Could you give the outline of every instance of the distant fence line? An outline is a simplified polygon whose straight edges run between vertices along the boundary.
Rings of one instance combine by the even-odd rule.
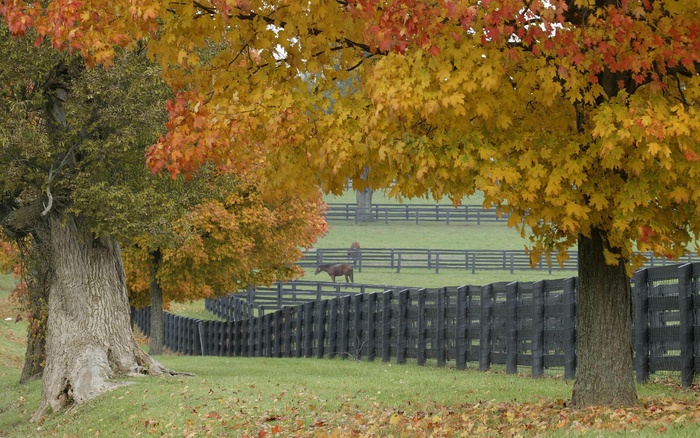
[[[430,269],[437,273],[442,269],[459,269],[474,272],[486,270],[505,270],[511,273],[516,271],[531,270],[530,257],[524,250],[481,250],[467,249],[463,250],[392,248],[362,248],[355,250],[344,248],[317,248],[303,253],[303,258],[296,264],[305,268],[312,268],[321,264],[352,263],[357,271],[376,268],[395,270],[400,273],[402,269]],[[572,250],[561,268],[554,257],[550,266],[542,256],[535,268],[551,272],[563,270],[578,270],[577,252]],[[665,266],[678,263],[679,261],[656,256],[652,253],[644,253],[648,260],[647,265],[650,267]],[[681,262],[700,262],[700,257],[690,253],[680,259]]]
[[[322,287],[314,292],[296,290],[298,301],[287,305],[290,292],[283,289],[275,304],[262,305],[241,294],[208,301],[207,308],[224,318],[237,318],[229,321],[204,321],[166,314],[164,345],[175,352],[198,355],[342,358],[404,362],[410,358],[422,365],[429,359],[441,366],[452,360],[458,369],[465,369],[468,362],[477,363],[480,370],[488,370],[492,364],[504,364],[508,373],[516,373],[519,366],[531,367],[533,376],[541,376],[546,368],[560,367],[568,379],[575,375],[576,359],[577,280],[573,277],[566,279],[507,283],[434,289],[411,289],[358,292],[357,286],[334,284],[335,291]],[[632,279],[634,322],[632,338],[637,382],[644,382],[655,371],[680,371],[682,386],[690,386],[700,363],[700,263],[641,269]],[[150,324],[148,308],[136,311],[136,323],[144,333],[149,334]],[[283,307],[271,312],[278,304]]]
[[[509,215],[498,216],[495,209],[486,209],[479,205],[460,205],[456,207],[449,205],[425,204],[372,204],[366,214],[375,221],[387,223],[392,222],[413,222],[417,224],[423,222],[466,223],[476,223],[476,224],[497,222],[506,223]],[[326,219],[330,221],[358,221],[357,214],[357,204],[349,203],[327,203]]]

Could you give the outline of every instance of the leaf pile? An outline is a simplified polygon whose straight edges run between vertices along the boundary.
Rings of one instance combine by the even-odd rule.
[[[317,398],[315,394],[302,392],[285,396],[284,391],[275,397],[275,404],[280,408],[273,411],[259,410],[260,399],[244,400],[233,397],[208,400],[194,407],[187,403],[180,404],[182,422],[165,424],[151,418],[144,419],[132,414],[128,424],[123,424],[134,435],[184,436],[189,437],[199,436],[284,437],[408,437],[537,436],[554,433],[583,433],[606,434],[633,433],[641,431],[661,433],[673,428],[681,428],[700,421],[700,401],[694,398],[664,398],[644,399],[635,407],[622,409],[599,407],[573,410],[564,400],[538,399],[531,402],[506,402],[486,401],[448,406],[438,403],[404,402],[404,409],[383,406],[370,402],[362,407],[353,402],[350,395],[337,396],[342,403],[339,409],[328,410],[323,400]]]

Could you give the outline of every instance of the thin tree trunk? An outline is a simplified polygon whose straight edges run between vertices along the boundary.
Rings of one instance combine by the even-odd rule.
[[[42,279],[28,278],[27,281],[28,292],[30,296],[28,297],[29,313],[28,318],[29,324],[27,338],[27,348],[25,354],[25,360],[19,383],[24,383],[41,377],[44,369],[46,348],[46,339],[48,312],[48,284],[44,283]]]
[[[46,356],[46,340],[48,313],[48,305],[49,287],[51,279],[51,270],[49,265],[50,251],[48,243],[48,230],[45,223],[41,223],[31,234],[32,239],[29,245],[28,253],[25,263],[27,269],[24,278],[28,296],[24,298],[27,310],[27,317],[29,325],[27,333],[27,346],[24,364],[19,382],[22,383],[41,378],[44,368]]]
[[[578,308],[579,312],[577,332],[578,352],[576,376],[572,397],[572,405],[576,407],[597,406],[627,406],[637,403],[637,395],[633,371],[631,334],[631,290],[623,259],[616,265],[607,265],[603,254],[604,242],[604,233],[594,228],[590,238],[579,236],[579,293]]]
[[[114,377],[120,376],[173,374],[140,349],[135,340],[129,324],[129,308],[124,271],[118,244],[108,237],[95,238],[79,219],[52,217],[50,223],[53,274],[49,295],[49,309],[46,357],[46,365],[44,370],[42,402],[32,420],[39,420],[48,408],[56,410],[73,403],[80,404],[120,385],[109,380]]]
[[[159,261],[160,263],[160,252],[158,251],[151,254],[152,258],[150,272],[150,293],[151,297],[150,328],[150,336],[149,355],[159,355],[163,353],[164,333],[164,325],[163,298],[162,289],[156,277]]]
[[[356,191],[356,222],[370,222],[374,220],[374,218],[371,213],[372,200],[373,194],[373,190],[368,188]]]

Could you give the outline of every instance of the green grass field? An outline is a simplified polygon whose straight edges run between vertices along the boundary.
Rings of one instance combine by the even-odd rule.
[[[27,326],[25,321],[14,322],[19,312],[17,303],[9,299],[9,291],[14,283],[9,275],[0,278],[0,437],[179,436],[295,437],[352,436],[374,437],[453,436],[614,436],[629,434],[652,437],[662,432],[671,437],[695,436],[700,433],[700,409],[697,389],[681,390],[676,375],[638,386],[642,402],[634,408],[622,409],[595,408],[575,410],[565,406],[573,385],[557,372],[549,372],[545,378],[532,379],[527,368],[520,370],[524,374],[506,375],[499,367],[485,373],[471,367],[465,371],[431,365],[420,367],[413,362],[403,365],[335,359],[287,359],[160,356],[159,360],[171,369],[195,373],[195,377],[137,378],[136,384],[119,388],[72,410],[51,414],[40,424],[28,423],[39,404],[42,389],[39,380],[19,386]]]
[[[533,379],[525,374],[508,375],[497,369],[486,373],[475,370],[458,371],[450,367],[418,366],[414,363],[401,364],[333,359],[287,359],[160,356],[159,360],[170,369],[195,373],[194,377],[138,378],[136,384],[117,389],[72,410],[50,414],[40,425],[27,422],[40,402],[41,389],[39,380],[19,386],[26,322],[14,322],[18,306],[7,298],[12,282],[4,276],[0,288],[0,308],[3,319],[0,328],[0,437],[181,436],[291,437],[356,436],[370,437],[455,436],[613,436],[628,434],[651,437],[663,432],[672,437],[693,436],[700,433],[697,390],[680,390],[676,378],[660,380],[638,387],[642,402],[636,408],[622,409],[594,408],[577,411],[566,406],[573,384],[555,373],[540,379]]]
[[[141,378],[133,385],[119,388],[71,411],[51,414],[40,424],[27,423],[41,400],[40,382],[17,385],[23,361],[27,323],[15,321],[20,309],[8,296],[14,281],[7,274],[0,279],[0,438],[11,437],[162,436],[313,437],[338,436],[388,437],[529,436],[656,436],[660,433],[673,437],[700,436],[700,407],[697,388],[680,389],[678,375],[663,377],[638,387],[642,403],[629,409],[592,408],[578,411],[566,406],[573,383],[562,378],[560,371],[548,371],[546,378],[532,379],[526,366],[521,369],[522,374],[507,375],[499,367],[485,373],[474,369],[474,361],[466,371],[430,365],[419,367],[412,361],[405,365],[335,359],[287,359],[160,356],[159,360],[171,369],[195,373],[195,377]],[[361,225],[338,223],[317,243],[318,248],[348,247],[351,241],[360,241],[363,247],[511,249],[523,248],[525,241],[504,225],[491,224],[478,226],[391,224]],[[513,274],[501,271],[476,272],[445,270],[437,274],[427,269],[396,272],[385,270],[365,270],[354,275],[357,283],[433,287],[467,284],[479,285],[499,281],[527,281],[576,275],[572,271],[560,272],[524,271]],[[213,319],[200,302],[172,305],[171,311],[187,316]],[[311,272],[304,277],[311,280],[328,280]]]
[[[358,241],[362,248],[410,248],[433,249],[471,249],[524,250],[530,240],[521,237],[517,231],[508,227],[505,223],[466,224],[418,223],[405,222],[357,224],[351,222],[335,221],[330,223],[330,231],[317,241],[316,248],[349,248],[352,242]],[[501,281],[535,281],[545,279],[564,278],[577,275],[575,271],[562,271],[555,265],[551,274],[545,270],[535,270],[517,271],[512,274],[508,271],[478,271],[474,274],[466,270],[443,270],[438,273],[430,270],[402,270],[399,274],[392,270],[366,269],[361,272],[355,272],[355,283],[435,288],[444,286],[481,285]],[[339,197],[325,196],[325,202],[355,203],[354,192],[348,191]],[[387,198],[383,191],[377,191],[372,200],[376,203],[398,203],[396,198]],[[321,274],[315,277],[312,270],[304,275],[303,280],[318,281],[329,281],[327,275]],[[464,203],[479,204],[484,200],[482,194],[476,194],[470,198],[466,199]],[[420,199],[400,201],[404,203],[435,203],[431,200]],[[450,203],[447,199],[440,203]]]

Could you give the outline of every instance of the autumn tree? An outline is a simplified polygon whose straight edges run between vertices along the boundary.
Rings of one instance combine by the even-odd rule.
[[[69,402],[83,402],[118,384],[107,381],[113,375],[150,374],[155,375],[171,373],[141,351],[133,338],[129,322],[125,277],[117,239],[135,232],[129,218],[139,214],[150,199],[138,197],[142,187],[154,179],[143,165],[143,152],[163,128],[167,114],[162,107],[169,90],[162,85],[157,68],[153,68],[138,49],[116,55],[111,71],[100,68],[87,70],[81,57],[59,52],[41,44],[34,48],[34,39],[12,39],[4,25],[0,29],[0,106],[4,115],[0,123],[1,202],[0,215],[6,236],[15,239],[31,239],[31,254],[37,254],[38,264],[29,264],[41,268],[42,286],[48,286],[48,330],[46,340],[46,362],[43,371],[43,401],[36,418],[48,408],[58,408]]]
[[[154,232],[138,236],[124,252],[127,278],[133,302],[140,305],[151,304],[151,338],[150,355],[162,351],[163,303],[190,301],[233,293],[252,285],[269,285],[276,280],[285,281],[303,275],[303,270],[294,263],[302,257],[301,248],[309,248],[327,229],[321,197],[302,199],[292,195],[269,199],[257,189],[257,181],[245,175],[213,172],[206,187],[193,180],[190,184],[200,185],[197,191],[200,201],[192,205],[177,218]],[[202,180],[201,174],[194,179]],[[154,319],[153,314],[161,314]]]
[[[700,196],[697,101],[700,85],[696,69],[700,53],[698,4],[668,0],[473,0],[313,0],[305,3],[282,0],[215,0],[164,4],[148,0],[133,2],[95,0],[89,3],[47,2],[45,7],[20,1],[5,2],[1,11],[16,34],[31,26],[57,46],[77,51],[94,63],[110,63],[116,46],[131,47],[148,34],[148,50],[177,96],[170,107],[168,131],[150,150],[148,161],[153,170],[190,174],[208,160],[244,171],[261,155],[272,165],[259,175],[261,191],[283,188],[300,193],[313,193],[315,183],[332,192],[340,192],[349,176],[357,189],[388,187],[397,195],[461,198],[481,189],[486,204],[511,215],[509,223],[530,236],[532,258],[553,254],[561,261],[576,244],[580,259],[578,369],[572,400],[577,407],[593,404],[627,405],[637,402],[632,368],[629,274],[644,262],[636,251],[650,250],[673,258],[683,253],[700,229],[695,203]],[[342,93],[338,85],[352,74],[359,82],[352,93]],[[201,53],[213,43],[222,50],[204,60]]]

